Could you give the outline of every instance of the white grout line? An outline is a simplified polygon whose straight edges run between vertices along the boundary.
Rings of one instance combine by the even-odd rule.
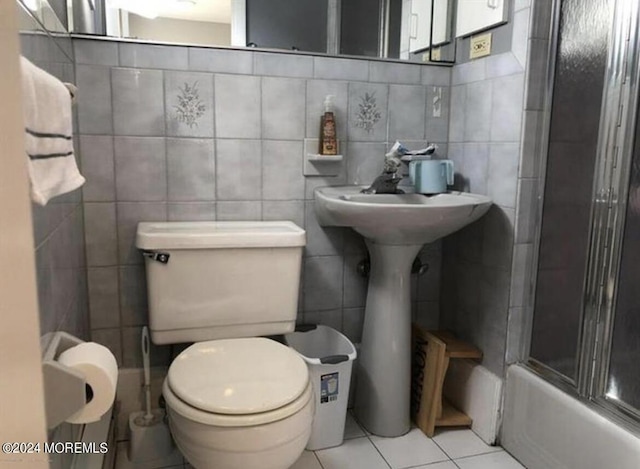
[[[394,469],[391,465],[385,458],[381,451],[378,448],[373,442],[370,437],[370,435],[366,435],[366,436],[370,443],[375,449],[381,457],[382,459],[387,465],[390,469]]]

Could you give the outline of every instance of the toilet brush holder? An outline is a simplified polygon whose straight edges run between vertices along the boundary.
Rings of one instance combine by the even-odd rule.
[[[141,338],[141,345],[143,360],[145,407],[145,411],[136,412],[129,414],[129,431],[130,437],[128,451],[129,461],[136,463],[150,461],[167,457],[173,452],[173,444],[169,428],[165,421],[165,411],[161,409],[151,409],[150,350],[149,329],[145,326],[142,331]]]
[[[134,412],[129,415],[129,425],[130,437],[128,451],[129,460],[134,463],[138,463],[150,461],[167,457],[173,452],[174,448],[168,425],[165,422],[165,412],[161,409],[153,409],[151,413],[151,419],[145,411]]]

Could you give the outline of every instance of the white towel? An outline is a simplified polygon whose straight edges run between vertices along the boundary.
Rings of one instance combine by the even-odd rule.
[[[28,158],[28,168],[31,184],[31,196],[33,201],[44,206],[53,197],[73,191],[84,184],[85,180],[78,170],[73,151],[71,98],[69,90],[61,81],[37,67],[22,56],[21,60],[22,76],[23,106],[25,121],[26,151]]]

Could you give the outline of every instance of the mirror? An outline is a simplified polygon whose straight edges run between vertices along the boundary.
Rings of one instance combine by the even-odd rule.
[[[21,0],[22,7],[19,11],[20,25],[20,31],[31,31],[33,30],[46,31],[54,33],[67,33],[68,31],[66,16],[67,11],[66,0]],[[34,19],[40,23],[36,28],[34,25]]]
[[[183,44],[297,50],[305,52],[398,59],[420,62],[429,60],[431,29],[439,43],[451,42],[451,0],[160,0],[48,0],[52,2],[67,2],[68,27],[71,32]],[[409,37],[412,32],[419,34],[419,40]]]
[[[443,58],[443,48],[451,42],[451,11],[450,0],[404,0],[403,5],[403,17],[401,37],[403,41],[401,47],[400,58],[407,59],[413,54],[428,52],[429,61],[455,61],[455,51],[453,47],[447,48]]]
[[[194,45],[296,50],[315,53],[399,59],[415,62],[438,61],[451,63],[455,61],[456,38],[468,35],[506,21],[506,0],[28,0],[20,0],[50,31],[63,31],[151,41]]]

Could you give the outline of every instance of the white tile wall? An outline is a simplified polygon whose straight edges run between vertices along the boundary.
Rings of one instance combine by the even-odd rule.
[[[522,182],[522,177],[533,178],[536,173],[538,148],[536,139],[541,113],[529,111],[540,107],[539,87],[525,84],[538,84],[544,82],[544,63],[538,52],[544,49],[544,40],[531,53],[529,23],[532,8],[528,2],[519,2],[510,22],[509,49],[502,53],[454,66],[452,76],[449,136],[450,154],[457,167],[456,185],[462,190],[486,194],[492,198],[494,205],[489,213],[478,222],[445,239],[443,251],[443,268],[449,272],[442,280],[442,320],[465,339],[473,342],[484,351],[482,365],[498,376],[503,376],[507,349],[507,334],[509,307],[519,307],[528,287],[521,257],[517,260],[518,272],[512,271],[515,243],[530,242],[531,226],[528,219],[534,212],[529,205],[535,198],[532,192],[533,180]],[[513,332],[511,338],[520,337],[519,333]]]
[[[450,67],[309,56],[299,54],[225,50],[76,39],[75,52],[82,62],[78,69],[81,150],[89,179],[85,201],[88,266],[120,268],[117,283],[108,289],[92,289],[94,332],[120,352],[123,342],[131,342],[147,316],[146,304],[126,292],[121,281],[142,285],[143,270],[129,269],[124,277],[122,266],[142,265],[141,256],[133,244],[138,221],[189,220],[292,220],[307,230],[305,282],[300,300],[299,320],[313,320],[329,324],[359,339],[367,281],[354,274],[355,265],[367,256],[360,236],[342,228],[320,228],[313,207],[313,188],[327,184],[370,183],[381,171],[384,153],[397,138],[414,148],[424,148],[426,138],[439,142],[439,156],[446,157],[448,132]],[[338,136],[346,157],[337,177],[303,177],[303,138],[317,137],[325,95],[334,94]],[[358,117],[366,92],[375,100],[376,111],[370,128],[363,128]],[[431,294],[413,309],[418,317],[427,307],[437,310],[439,297]],[[433,86],[441,87],[440,117],[430,116]],[[185,98],[193,99],[195,120],[185,120],[178,107]],[[129,366],[139,366],[136,354],[125,351],[122,361]],[[430,275],[435,289],[439,285],[438,264],[434,261]],[[107,295],[119,295],[120,304]],[[108,318],[122,317],[119,323]]]

